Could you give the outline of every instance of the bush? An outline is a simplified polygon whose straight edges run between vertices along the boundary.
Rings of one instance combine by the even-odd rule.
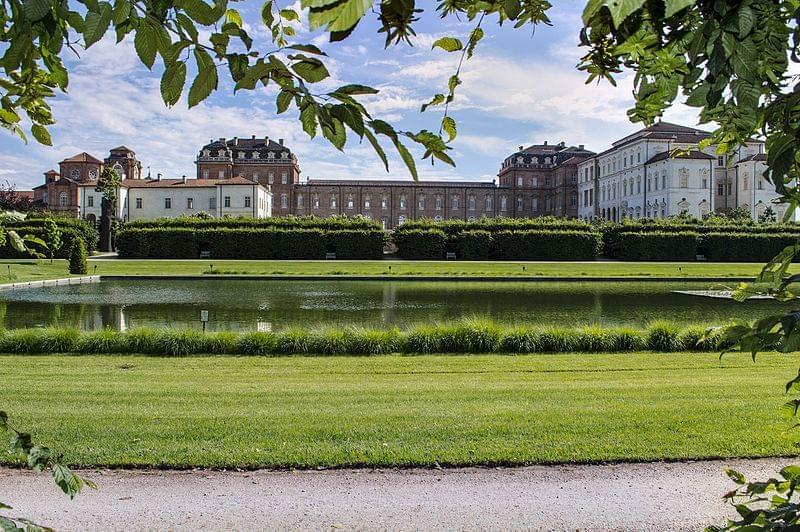
[[[447,242],[447,238],[443,230],[437,229],[418,229],[416,230],[405,230],[394,233],[394,242],[398,249],[397,253],[401,257],[406,259],[423,260],[440,260],[445,258]]]
[[[707,233],[700,238],[700,249],[708,261],[717,261],[766,262],[770,260],[787,246],[799,243],[800,234],[779,233],[767,234],[741,233]]]
[[[273,227],[259,228],[250,227],[236,228],[225,227],[196,229],[191,227],[159,228],[126,227],[118,234],[117,245],[121,257],[132,258],[199,258],[201,252],[208,251],[214,259],[322,259],[328,251],[336,253],[337,258],[358,259],[376,259],[381,258],[387,235],[380,229],[338,230],[327,230],[320,228],[300,228],[286,229]]]
[[[88,265],[87,254],[84,243],[82,239],[75,239],[73,242],[69,257],[69,273],[73,274],[86,275],[88,272]]]
[[[48,220],[55,225],[56,229],[61,233],[60,246],[53,250],[53,258],[68,258],[73,242],[77,239],[82,240],[87,251],[96,249],[98,236],[94,228],[84,220],[55,216],[48,218],[30,218],[17,222],[9,222],[5,224],[6,228],[15,231],[22,236],[27,234],[47,241],[46,237]],[[24,258],[29,257],[27,253],[16,251],[8,241],[5,246],[0,246],[0,258]],[[47,253],[49,257],[49,249]]]
[[[560,231],[526,230],[524,231],[502,231],[492,234],[492,257],[503,260],[592,260],[596,258],[600,248],[600,234],[582,231]]]
[[[382,230],[382,225],[376,220],[372,220],[361,215],[351,216],[338,215],[324,218],[313,216],[294,216],[266,218],[223,217],[219,218],[213,217],[209,218],[194,216],[181,216],[173,218],[160,218],[153,220],[139,220],[126,223],[125,227],[132,229],[148,229],[175,228],[196,229],[217,229],[221,228],[236,229],[250,228],[255,229],[294,229],[303,228],[307,229],[316,228],[328,231],[337,230]]]
[[[696,260],[698,244],[698,234],[693,232],[671,233],[652,232],[654,233],[624,233],[619,236],[619,247],[614,258],[633,261],[662,260]]]
[[[492,250],[492,235],[489,231],[483,230],[469,230],[457,234],[451,238],[448,247],[448,251],[455,251],[457,259],[464,260],[486,260],[490,258]]]
[[[647,339],[647,346],[651,351],[666,352],[674,352],[682,349],[683,345],[679,338],[681,330],[676,326],[667,322],[657,322],[649,328]]]

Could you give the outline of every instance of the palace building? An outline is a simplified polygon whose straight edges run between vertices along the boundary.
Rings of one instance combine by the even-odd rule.
[[[141,165],[132,149],[122,146],[112,149],[103,161],[85,152],[59,162],[59,171],[45,171],[45,183],[34,189],[34,201],[51,209],[94,221],[100,218],[101,197],[94,189],[103,168],[113,168],[122,178],[116,215],[123,221],[205,213],[215,216],[266,217],[296,215],[362,215],[381,222],[387,230],[419,218],[472,220],[484,217],[515,217],[558,216],[588,219],[661,218],[685,212],[696,216],[744,205],[757,219],[777,195],[761,177],[766,160],[761,141],[748,142],[729,159],[717,156],[713,146],[698,151],[696,145],[710,134],[697,129],[661,122],[614,142],[610,148],[598,154],[563,142],[521,146],[503,160],[495,181],[420,181],[321,179],[302,179],[298,158],[281,140],[253,136],[213,139],[196,153],[196,178],[162,179],[161,174],[142,176]],[[780,215],[780,205],[773,209]]]

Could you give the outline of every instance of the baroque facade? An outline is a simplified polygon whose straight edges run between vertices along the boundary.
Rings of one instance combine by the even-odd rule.
[[[664,122],[659,122],[613,143],[611,148],[585,159],[578,165],[579,181],[579,202],[578,217],[585,219],[598,218],[615,221],[625,218],[662,218],[685,213],[699,218],[711,212],[726,212],[735,207],[744,207],[755,220],[771,205],[779,218],[784,214],[786,206],[772,203],[778,195],[762,177],[765,168],[764,142],[754,140],[742,145],[730,156],[718,155],[714,145],[698,151],[697,144],[710,136],[706,131]]]
[[[195,178],[165,179],[142,176],[141,165],[133,151],[124,146],[113,148],[103,161],[85,152],[61,161],[58,170],[45,171],[45,183],[34,190],[34,200],[54,210],[95,221],[100,217],[101,198],[94,188],[102,169],[112,167],[122,176],[117,215],[122,221],[204,213],[215,216],[362,215],[381,222],[387,230],[422,217],[435,220],[549,216],[578,217],[585,219],[661,218],[686,212],[699,217],[713,211],[723,212],[743,205],[758,219],[777,195],[762,178],[766,160],[763,143],[755,140],[739,148],[730,158],[717,156],[714,146],[698,150],[696,146],[710,134],[694,128],[661,122],[614,142],[610,148],[598,154],[563,142],[522,146],[502,161],[496,181],[420,181],[309,179],[301,182],[299,161],[282,139],[255,136],[213,139],[197,151]],[[781,205],[772,207],[781,216]]]

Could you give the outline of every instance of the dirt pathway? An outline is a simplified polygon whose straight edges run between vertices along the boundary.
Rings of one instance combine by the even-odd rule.
[[[731,460],[703,462],[572,466],[540,466],[520,468],[428,470],[350,470],[290,472],[132,471],[93,471],[84,473],[97,482],[100,490],[83,492],[72,502],[59,494],[48,476],[0,468],[0,500],[14,505],[13,513],[62,530],[177,530],[200,529],[212,530],[317,529],[551,529],[698,530],[711,523],[720,523],[733,512],[719,497],[733,486],[722,471],[731,466],[749,475],[772,476],[790,460]],[[708,491],[697,491],[698,486],[708,486]]]

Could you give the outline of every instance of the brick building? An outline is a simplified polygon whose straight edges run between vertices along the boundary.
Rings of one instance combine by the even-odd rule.
[[[549,215],[577,216],[577,164],[594,154],[582,147],[568,147],[565,143],[533,145],[527,148],[522,147],[503,162],[499,174],[499,181],[471,182],[438,181],[342,180],[312,179],[300,183],[300,168],[296,157],[280,138],[277,143],[267,137],[259,138],[252,136],[248,138],[218,139],[202,147],[196,159],[198,179],[217,179],[242,176],[269,188],[273,195],[273,216],[300,215],[329,216],[339,214],[353,215],[360,214],[381,221],[385,228],[392,228],[407,221],[424,217],[439,220],[504,216],[517,217]]]

